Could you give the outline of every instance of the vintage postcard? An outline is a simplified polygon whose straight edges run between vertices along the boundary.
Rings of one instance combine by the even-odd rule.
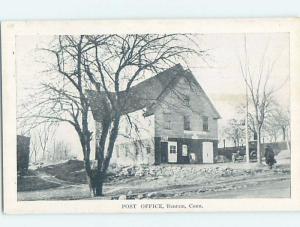
[[[214,19],[176,20],[50,21],[3,22],[1,26],[3,129],[3,168],[4,208],[6,213],[116,213],[171,212],[244,211],[277,211],[300,210],[300,160],[299,145],[300,49],[300,20],[296,18],[275,19]]]

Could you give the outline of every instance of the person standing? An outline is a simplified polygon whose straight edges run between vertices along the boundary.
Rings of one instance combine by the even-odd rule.
[[[271,170],[273,166],[276,162],[275,158],[275,154],[271,146],[269,145],[268,144],[265,150],[265,160],[266,164],[270,167]]]

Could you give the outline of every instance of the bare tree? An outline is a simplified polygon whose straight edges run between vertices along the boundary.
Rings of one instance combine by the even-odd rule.
[[[26,118],[25,122],[27,122],[23,126],[21,130],[24,134],[29,136],[30,134],[30,158],[33,162],[37,162],[39,160],[48,160],[48,158],[50,150],[49,148],[55,134],[56,128],[56,126],[52,124],[44,123],[40,125],[35,125],[35,124],[31,122],[27,128],[26,124],[30,122]],[[36,130],[31,130],[34,128]],[[24,116],[20,118],[24,119],[23,118]]]
[[[36,133],[37,133],[37,139],[40,150],[41,148],[42,155],[41,159],[43,160],[47,160],[48,159],[49,145],[55,133],[55,130],[53,130],[53,126],[46,123],[39,127]]]
[[[275,123],[273,118],[266,120],[264,130],[265,137],[267,137],[270,142],[277,142],[280,136],[281,128],[280,129],[276,123]]]
[[[248,122],[248,140],[253,140],[255,136],[256,135],[257,135],[255,124],[254,112],[253,114],[249,109],[247,114]],[[244,116],[246,111],[246,106],[243,104],[242,104],[237,107],[237,112],[238,120],[239,118],[241,122],[242,116]],[[243,124],[246,127],[245,121],[244,120]]]
[[[289,110],[284,110],[284,108],[279,106],[277,106],[277,108],[273,111],[272,116],[272,125],[273,127],[279,129],[281,132],[283,142],[288,140],[288,133],[290,125],[290,117]]]
[[[261,141],[262,129],[265,123],[266,118],[269,116],[272,110],[271,106],[274,100],[274,93],[280,89],[286,81],[281,85],[277,87],[273,86],[272,87],[270,82],[272,77],[273,72],[277,59],[276,59],[271,62],[267,62],[266,56],[268,48],[267,45],[264,50],[261,58],[258,63],[258,70],[255,70],[250,63],[247,47],[247,40],[245,35],[244,38],[244,53],[245,57],[244,62],[240,57],[240,69],[248,90],[250,93],[248,98],[250,99],[253,109],[253,117],[254,129],[257,135],[257,159],[260,164],[262,162],[261,151]]]
[[[224,129],[225,135],[228,139],[233,141],[235,145],[235,147],[239,147],[241,144],[241,142],[245,136],[245,129],[244,122],[243,120],[231,119],[228,122],[227,126]]]
[[[277,142],[277,140],[281,138],[281,142],[282,141],[286,142],[287,146],[287,147],[290,151],[290,114],[288,108],[287,110],[283,107],[278,104],[276,104],[276,105],[270,117],[270,118],[267,119],[265,128],[266,132],[271,139],[272,141]]]
[[[30,160],[31,160],[36,163],[37,161],[37,156],[39,148],[38,143],[38,142],[37,138],[31,137],[30,144]]]
[[[89,108],[87,99],[85,95],[85,89],[91,86],[83,70],[83,53],[94,47],[88,42],[87,36],[58,36],[54,38],[53,42],[49,44],[49,48],[42,49],[48,70],[44,74],[46,77],[40,88],[35,91],[31,98],[32,105],[23,104],[22,111],[19,115],[20,122],[24,122],[20,125],[28,125],[29,130],[37,127],[41,124],[66,123],[70,124],[75,130],[79,138],[84,158],[85,167],[88,177],[92,175],[91,171],[90,156],[91,149],[90,144],[92,133],[89,129],[88,114]],[[98,38],[100,43],[101,37]],[[104,43],[105,37],[102,38]]]
[[[76,36],[57,36],[49,48],[45,49],[54,62],[49,66],[54,73],[52,81],[44,83],[39,93],[39,100],[36,105],[38,111],[33,115],[31,110],[25,118],[38,118],[40,122],[66,122],[73,126],[78,135],[81,144],[86,172],[95,196],[101,196],[103,184],[113,151],[114,145],[118,135],[120,119],[125,112],[127,99],[131,91],[131,87],[142,80],[171,66],[180,61],[185,61],[184,55],[197,54],[201,56],[205,51],[184,46],[187,41],[194,44],[189,35],[171,34],[164,35],[150,34],[142,34],[140,35],[110,35],[88,36],[84,35]],[[90,159],[92,133],[89,124],[89,104],[85,89],[92,89],[102,94],[101,113],[101,128],[99,144],[96,153],[97,169],[92,171]]]
[[[53,161],[66,160],[71,157],[70,152],[71,151],[69,146],[66,142],[62,140],[57,140],[59,141],[54,140],[53,143],[51,155],[51,160]]]
[[[183,60],[183,55],[188,54],[193,54],[200,53],[181,44],[183,40],[187,40],[188,36],[176,34],[168,35],[127,35],[123,36],[115,35],[110,37],[111,45],[105,45],[99,48],[97,37],[90,37],[90,41],[94,44],[94,59],[90,60],[85,54],[84,63],[84,68],[90,81],[91,81],[98,92],[104,94],[104,98],[102,106],[104,111],[102,115],[101,122],[102,129],[100,137],[98,149],[96,153],[98,165],[96,174],[92,180],[95,187],[95,195],[102,195],[103,180],[105,176],[112,154],[115,142],[118,135],[119,127],[121,116],[126,113],[129,100],[132,95],[131,87],[135,84],[145,79],[145,74],[150,72],[152,75],[161,71],[170,66],[175,65],[176,61]],[[127,115],[128,119],[131,116]]]

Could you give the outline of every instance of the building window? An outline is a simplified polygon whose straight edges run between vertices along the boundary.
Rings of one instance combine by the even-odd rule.
[[[163,114],[164,118],[164,128],[169,130],[170,128],[171,130],[171,113],[165,113]]]
[[[149,154],[151,153],[151,148],[148,144],[146,147],[146,151],[148,155]]]
[[[184,130],[191,130],[190,123],[190,117],[188,116],[184,116]]]
[[[189,107],[190,105],[190,98],[188,96],[184,96],[183,100],[184,104],[184,106]]]
[[[133,143],[135,152],[135,156],[137,157],[140,152],[140,150],[139,141],[134,141]]]
[[[203,126],[203,131],[208,131],[209,127],[208,126],[208,117],[204,116],[203,118],[202,116]]]
[[[129,146],[127,144],[123,146],[125,146],[125,157],[127,157],[130,151],[129,148]]]
[[[176,146],[172,145],[170,145],[170,154],[176,154],[177,153],[176,148]]]
[[[188,156],[188,149],[187,145],[182,145],[182,156]]]

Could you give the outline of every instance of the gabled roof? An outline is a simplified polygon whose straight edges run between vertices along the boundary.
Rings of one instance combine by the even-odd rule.
[[[189,76],[193,78],[194,78],[195,82],[200,90],[201,90],[203,97],[208,103],[212,109],[213,110],[213,114],[215,119],[220,119],[221,117],[221,116],[213,104],[210,99],[201,86],[195,78],[190,70],[186,70],[187,74],[191,75]]]
[[[153,114],[156,103],[163,99],[163,98],[177,83],[181,78],[186,77],[191,81],[197,85],[202,91],[212,108],[215,113],[215,118],[220,118],[220,116],[201,87],[192,74],[189,70],[184,70],[180,64],[178,64],[152,77],[141,82],[136,85],[131,87],[128,92],[122,91],[121,90],[120,101],[123,105],[122,111],[122,115],[146,108],[147,110],[146,115],[150,115]],[[104,92],[99,92],[92,90],[87,90],[86,92],[90,104],[94,119],[97,121],[101,121],[104,111],[103,107],[106,99]],[[111,92],[112,96],[115,94]]]

